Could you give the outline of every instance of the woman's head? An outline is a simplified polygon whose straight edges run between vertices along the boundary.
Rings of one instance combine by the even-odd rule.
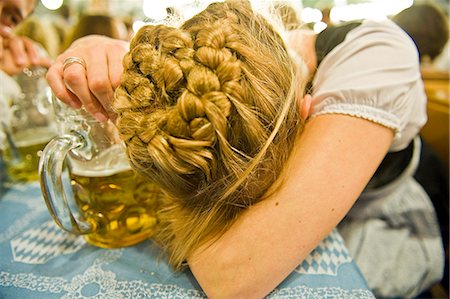
[[[136,35],[130,44],[130,52],[124,57],[124,71],[120,86],[116,92],[113,107],[119,116],[117,123],[121,136],[127,145],[128,156],[134,168],[159,184],[168,195],[166,206],[160,215],[161,228],[157,236],[170,252],[171,261],[177,266],[197,247],[228,228],[240,212],[261,200],[268,189],[276,181],[289,154],[300,126],[300,120],[296,107],[296,100],[301,90],[297,85],[296,67],[290,57],[281,37],[265,19],[253,12],[248,2],[231,1],[223,3],[215,3],[183,24],[179,29],[161,25],[144,27]]]

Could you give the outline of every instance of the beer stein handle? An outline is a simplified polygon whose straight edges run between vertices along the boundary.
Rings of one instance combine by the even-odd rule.
[[[53,138],[44,149],[39,162],[39,171],[40,183],[43,196],[48,209],[52,217],[59,227],[68,232],[79,235],[91,233],[94,229],[94,225],[76,216],[77,210],[74,198],[65,190],[71,186],[65,185],[63,180],[64,172],[64,162],[67,155],[72,149],[79,149],[85,146],[86,142],[82,135],[76,132],[71,132],[73,133]]]

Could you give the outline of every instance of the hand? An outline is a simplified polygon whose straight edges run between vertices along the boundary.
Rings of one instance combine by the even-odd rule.
[[[47,68],[50,67],[51,63],[50,59],[39,50],[39,46],[29,38],[8,34],[2,30],[3,34],[0,34],[0,69],[11,76],[21,73],[24,68],[28,67],[39,66]]]
[[[103,122],[110,118],[115,119],[115,115],[111,110],[110,106],[114,95],[114,90],[120,85],[120,78],[123,70],[122,59],[125,54],[129,49],[129,45],[126,41],[117,40],[102,36],[92,35],[77,40],[63,53],[57,57],[56,62],[52,65],[47,73],[47,80],[56,97],[73,108],[79,108],[82,106],[98,120]],[[72,63],[63,70],[64,62],[68,57],[77,57],[84,60],[86,67],[79,63]]]

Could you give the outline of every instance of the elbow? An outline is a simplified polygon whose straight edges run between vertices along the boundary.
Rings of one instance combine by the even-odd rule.
[[[192,272],[208,298],[213,299],[258,299],[263,298],[271,292],[277,285],[272,286],[259,275],[261,273],[253,273],[257,270],[253,267],[246,267],[246,265],[238,261],[231,259],[216,259],[212,260],[198,260],[190,265]]]
[[[213,299],[260,299],[265,297],[269,293],[262,293],[261,289],[257,289],[250,285],[243,285],[242,282],[225,282],[218,284],[201,284],[203,290],[208,298]]]

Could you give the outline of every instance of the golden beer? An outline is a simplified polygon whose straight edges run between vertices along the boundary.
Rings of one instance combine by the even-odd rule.
[[[4,152],[4,158],[8,176],[13,181],[20,181],[24,182],[29,181],[33,181],[38,179],[38,166],[40,155],[45,146],[55,133],[50,131],[48,128],[36,128],[18,132],[13,135],[13,141],[16,148],[16,154],[13,153],[11,148],[8,144]]]
[[[70,170],[71,184],[74,197],[83,219],[93,226],[93,232],[84,235],[87,241],[94,245],[105,248],[114,248],[134,245],[152,236],[157,222],[156,215],[160,200],[163,195],[157,186],[132,170],[128,167],[112,171],[103,171],[99,172],[87,171],[77,171],[76,168]]]

